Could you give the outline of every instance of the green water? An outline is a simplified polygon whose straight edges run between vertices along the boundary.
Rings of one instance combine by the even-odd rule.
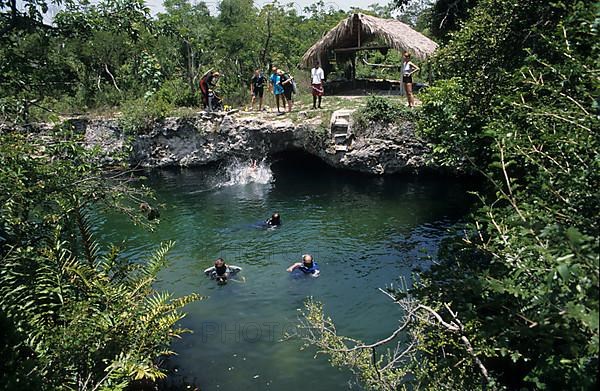
[[[270,183],[221,186],[229,179],[216,169],[161,170],[150,173],[148,184],[156,191],[158,202],[165,204],[156,232],[144,231],[115,216],[101,218],[101,241],[120,242],[126,236],[127,254],[142,261],[161,241],[176,240],[176,246],[170,254],[171,265],[161,276],[159,287],[179,295],[197,292],[208,299],[188,306],[183,325],[195,331],[176,342],[172,348],[180,354],[169,362],[181,380],[199,385],[202,390],[344,390],[351,387],[351,374],[328,366],[326,357],[313,358],[314,350],[300,350],[301,342],[297,340],[281,341],[283,334],[297,323],[297,311],[309,295],[325,303],[325,311],[335,320],[340,333],[371,342],[386,336],[397,327],[400,310],[376,289],[397,282],[399,276],[410,277],[412,269],[430,265],[441,239],[454,232],[451,227],[464,216],[472,199],[467,194],[468,186],[455,180],[426,177],[370,177],[333,171],[315,162],[296,157],[271,164],[274,181]],[[201,273],[217,257],[223,257],[228,263],[244,267],[237,280],[221,287]],[[299,260],[303,253],[312,253],[322,269],[320,278],[299,278],[286,272],[286,266]],[[274,211],[281,212],[283,224],[278,230],[257,229],[253,224],[268,217]]]

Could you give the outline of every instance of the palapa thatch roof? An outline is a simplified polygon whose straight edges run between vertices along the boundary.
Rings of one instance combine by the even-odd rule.
[[[393,19],[384,19],[359,13],[355,13],[342,21],[309,49],[304,55],[300,65],[304,67],[312,67],[315,61],[323,63],[329,51],[336,49],[364,47],[369,42],[379,38],[386,42],[389,47],[401,51],[410,51],[416,58],[423,59],[433,53],[438,46],[435,42],[400,21]]]

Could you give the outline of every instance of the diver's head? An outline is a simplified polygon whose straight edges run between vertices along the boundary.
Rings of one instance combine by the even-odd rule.
[[[139,207],[141,212],[145,213],[149,212],[151,209],[150,205],[146,202],[142,202]]]
[[[280,217],[279,213],[276,212],[272,214],[271,219],[271,223],[276,225],[280,224]]]
[[[215,268],[216,267],[220,267],[224,266],[225,262],[224,262],[223,258],[217,258],[214,263]]]
[[[313,257],[309,254],[304,254],[302,257],[302,259],[304,266],[311,267],[313,264]]]

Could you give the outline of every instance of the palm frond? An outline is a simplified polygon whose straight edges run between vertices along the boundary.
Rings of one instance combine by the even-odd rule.
[[[99,249],[98,243],[94,240],[90,222],[88,217],[82,206],[79,205],[75,207],[74,212],[79,230],[82,241],[82,245],[85,256],[89,265],[94,265],[97,261]]]
[[[143,273],[148,276],[155,278],[160,270],[162,270],[168,263],[166,258],[166,254],[172,249],[175,243],[174,241],[169,241],[165,243],[162,243],[160,247],[155,252],[150,259],[144,268]]]

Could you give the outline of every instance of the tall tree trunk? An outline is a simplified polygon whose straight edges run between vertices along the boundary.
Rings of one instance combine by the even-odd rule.
[[[192,95],[194,92],[194,54],[190,44],[188,40],[184,40],[184,43],[186,51],[186,59],[187,64],[186,69],[188,85],[189,85]]]
[[[263,49],[261,53],[261,65],[264,65],[266,62],[266,57],[268,52],[268,48],[272,34],[271,29],[271,22],[270,11],[267,11],[267,35]]]

